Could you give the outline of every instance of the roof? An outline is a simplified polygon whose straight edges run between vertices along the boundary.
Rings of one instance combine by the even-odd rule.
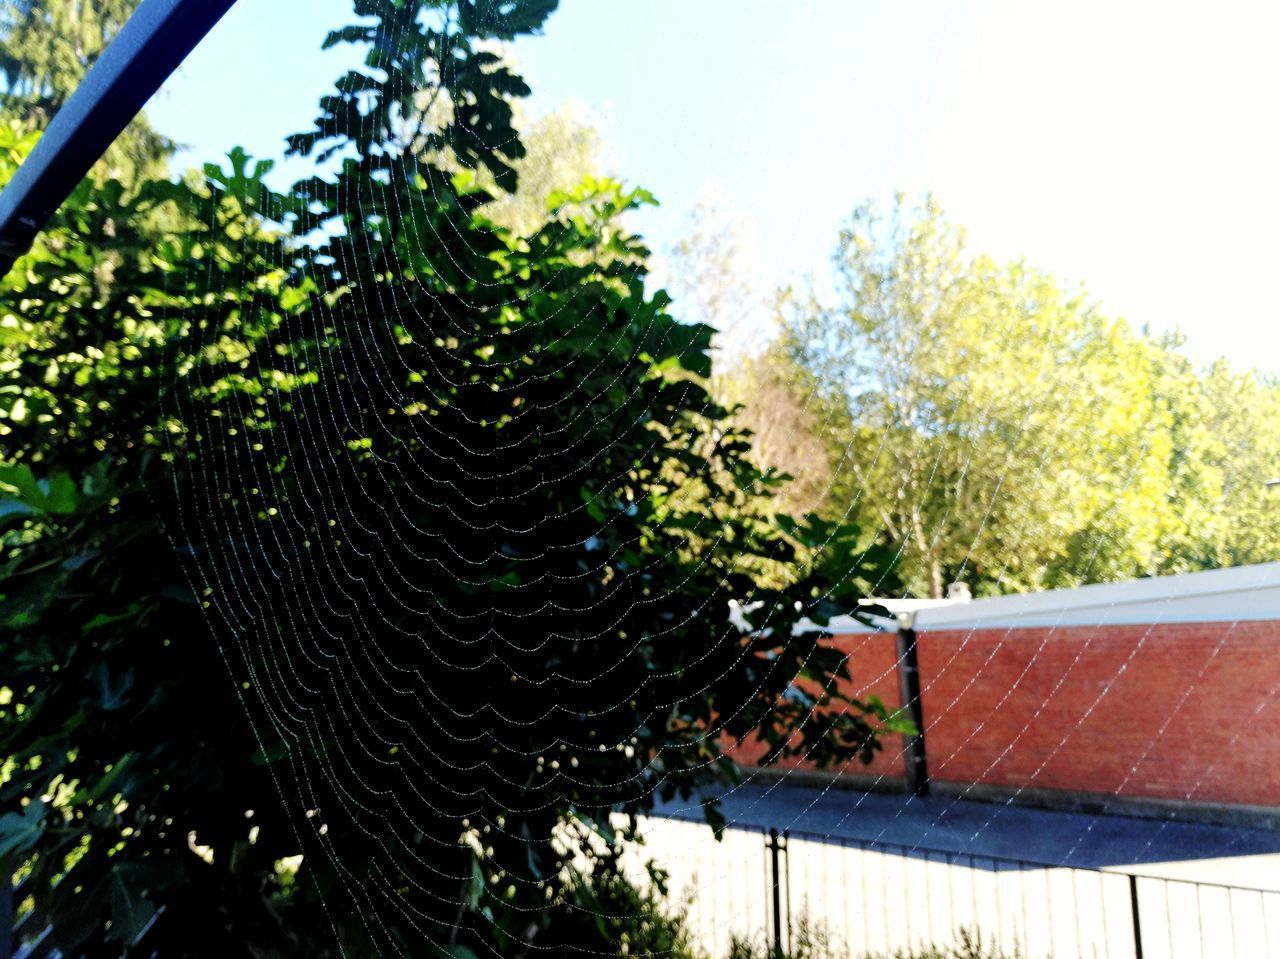
[[[809,834],[810,840],[895,845],[915,851],[934,850],[979,857],[998,857],[1185,880],[1262,888],[1280,892],[1280,834],[1271,829],[1214,825],[1124,816],[1122,807],[1097,814],[1038,809],[1011,803],[991,803],[940,794],[925,798],[904,794],[865,792],[759,780],[749,773],[747,782],[721,796],[721,812],[733,827],[762,829],[774,828]],[[703,822],[705,811],[700,802],[675,800],[660,804],[650,818]]]
[[[867,603],[881,606],[920,630],[998,628],[1280,620],[1280,562],[1276,562],[1048,591],[964,600],[873,600]],[[834,617],[829,628],[838,633],[860,633],[874,631],[853,617]],[[884,620],[885,628],[895,628],[892,621]]]

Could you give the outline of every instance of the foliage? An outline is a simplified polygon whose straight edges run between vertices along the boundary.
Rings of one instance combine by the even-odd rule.
[[[716,331],[718,351],[731,357],[756,351],[762,309],[766,296],[757,279],[763,271],[753,220],[728,192],[714,185],[706,185],[688,215],[685,233],[668,252],[667,286],[693,318],[712,326]]]
[[[5,810],[0,837],[5,856],[23,863],[29,891],[63,946],[113,956],[145,931],[150,947],[187,955],[193,940],[213,954],[230,955],[284,935],[272,903],[280,891],[274,860],[293,851],[269,769],[249,761],[259,747],[207,628],[160,519],[167,489],[192,480],[179,466],[182,424],[160,404],[193,391],[188,379],[203,363],[220,364],[217,348],[198,356],[183,352],[189,337],[213,325],[236,330],[240,296],[254,288],[214,285],[221,270],[233,266],[250,276],[270,277],[276,243],[256,238],[242,200],[225,192],[229,180],[211,177],[199,194],[162,181],[144,182],[132,196],[116,185],[83,184],[3,285],[0,368],[0,435],[13,459],[0,468],[0,659],[5,690],[0,707],[0,802]],[[151,225],[161,209],[190,231],[155,242]],[[217,856],[210,862],[192,850],[193,834]],[[30,148],[24,135],[14,150]]]
[[[531,236],[551,218],[550,199],[554,194],[572,189],[589,177],[603,177],[606,162],[604,146],[599,132],[586,117],[568,106],[563,106],[521,126],[521,139],[525,147],[525,155],[512,164],[518,175],[517,189],[512,193],[503,193],[489,177],[481,175],[480,184],[494,195],[494,200],[483,207],[483,216],[518,236]]]
[[[830,451],[822,431],[828,408],[801,389],[795,366],[775,350],[767,349],[765,295],[756,279],[763,271],[749,213],[737,206],[729,194],[716,186],[707,186],[689,213],[687,234],[667,252],[663,280],[689,316],[712,327],[716,373],[711,382],[712,396],[729,410],[733,427],[751,434],[750,460],[780,480],[770,498],[756,501],[751,507],[767,522],[775,513],[799,517],[823,508],[831,492]],[[881,577],[889,564],[872,536],[864,546],[881,572],[872,585],[881,590],[893,589],[894,582]],[[772,583],[786,582],[794,570],[766,563],[759,570]],[[805,555],[805,563],[830,564],[829,556],[822,550]],[[690,489],[689,494],[705,501],[704,492]]]
[[[1280,517],[1266,511],[1261,477],[1280,437],[1280,426],[1254,412],[1278,401],[1280,388],[1250,375],[1232,374],[1221,364],[1203,374],[1177,352],[1177,339],[1150,337],[1100,313],[1089,300],[1022,262],[1002,263],[970,251],[963,231],[949,224],[932,198],[914,207],[900,196],[887,216],[863,206],[842,233],[835,259],[837,291],[832,305],[793,291],[782,303],[784,335],[768,367],[772,382],[791,383],[793,402],[825,411],[816,417],[830,471],[807,479],[830,489],[824,512],[884,531],[901,554],[900,574],[913,593],[940,597],[947,581],[968,580],[981,592],[1019,591],[1273,559],[1280,541]],[[742,392],[751,392],[760,378],[747,367]]]
[[[1019,945],[1015,944],[1012,951],[1007,951],[997,942],[984,939],[980,930],[963,927],[957,931],[957,943],[947,946],[930,945],[910,950],[898,950],[888,956],[871,956],[866,959],[1024,959],[1025,954]]]
[[[549,929],[552,938],[551,948],[561,950],[588,947],[603,955],[666,957],[670,959],[703,959],[703,953],[694,946],[682,907],[672,908],[666,897],[666,875],[649,863],[647,881],[639,886],[611,864],[603,864],[588,878],[578,878],[565,903],[568,912]]]
[[[851,959],[855,955],[850,948],[834,939],[821,924],[816,923],[806,915],[801,915],[792,934],[790,947],[781,953],[748,939],[736,936],[732,939],[728,959]],[[943,946],[933,944],[907,949],[896,950],[890,954],[860,954],[862,959],[1026,959],[1021,947],[1015,944],[1012,951],[1007,951],[996,942],[985,940],[980,930],[975,928],[963,927],[957,930],[955,944]]]
[[[0,94],[0,117],[18,120],[26,130],[41,130],[74,91],[140,0],[0,0],[0,75],[3,79],[3,90]],[[109,178],[131,183],[143,176],[162,175],[173,144],[155,133],[144,117],[139,115],[95,167],[92,175],[99,183]]]
[[[27,110],[43,112],[45,121],[71,95],[101,52],[137,6],[137,0],[5,0],[0,9],[0,70],[4,74],[7,97]]]
[[[828,932],[824,925],[812,919],[807,912],[802,912],[788,931],[788,946],[781,951],[770,945],[763,945],[758,938],[745,937],[736,934],[731,937],[728,959],[837,959],[850,954],[847,948]]]
[[[846,425],[814,381],[774,344],[756,353],[744,354],[720,372],[712,383],[717,400],[734,408],[734,422],[752,433],[752,458],[763,467],[775,468],[789,479],[776,496],[776,505],[788,514],[799,515],[832,507],[832,515],[840,515],[833,501],[833,480],[838,464],[843,464],[845,451],[836,448],[832,427]]]
[[[848,666],[819,629],[794,626],[846,608],[881,570],[851,549],[857,531],[810,518],[779,529],[747,506],[777,486],[749,460],[749,441],[707,393],[710,328],[677,322],[663,293],[645,293],[645,248],[618,220],[650,197],[602,179],[552,198],[560,211],[527,239],[491,223],[475,173],[434,164],[445,149],[510,193],[523,152],[509,103],[526,89],[489,46],[539,28],[555,0],[357,0],[361,23],[329,38],[368,45],[367,69],[345,75],[293,149],[341,160],[335,179],[310,178],[282,196],[262,185],[269,167],[237,152],[192,183],[84,184],[1,287],[0,426],[7,452],[0,482],[0,651],[5,690],[0,706],[0,850],[17,859],[62,951],[75,954],[344,955],[511,952],[530,947],[595,948],[614,931],[568,923],[570,904],[622,893],[581,879],[606,876],[640,814],[660,798],[691,797],[736,776],[723,744],[757,735],[773,757],[803,753],[819,764],[873,755],[879,730],[899,728],[878,702],[852,702],[833,688]],[[752,562],[797,564],[825,549],[843,564],[836,583],[798,568],[782,587],[761,583]],[[740,631],[727,619],[729,600],[751,604],[753,624]],[[423,116],[424,89],[451,104],[438,125]],[[718,506],[713,515],[679,493],[694,483]]]

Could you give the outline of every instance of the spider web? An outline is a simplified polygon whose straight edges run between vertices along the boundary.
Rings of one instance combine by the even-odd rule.
[[[453,949],[462,912],[483,910],[495,887],[518,889],[512,901],[528,903],[589,846],[612,838],[586,832],[570,813],[660,805],[648,825],[678,872],[680,851],[660,839],[681,819],[662,796],[664,749],[643,769],[610,782],[584,773],[599,755],[628,754],[638,743],[633,699],[643,697],[651,714],[690,697],[690,679],[676,671],[646,675],[636,657],[643,643],[703,643],[688,659],[715,665],[696,682],[731,682],[742,634],[729,603],[750,614],[755,595],[710,594],[688,603],[666,580],[655,596],[643,585],[661,562],[628,560],[633,543],[618,540],[619,514],[587,495],[567,509],[557,490],[624,481],[637,417],[638,380],[600,378],[600,354],[635,354],[629,339],[658,327],[662,307],[651,296],[623,320],[597,281],[561,296],[554,314],[539,314],[538,298],[582,277],[568,256],[516,296],[489,272],[492,250],[427,205],[453,206],[445,175],[415,195],[423,209],[388,207],[380,197],[342,195],[339,158],[316,162],[307,203],[289,210],[257,210],[263,229],[289,228],[299,240],[270,246],[274,263],[208,257],[206,284],[226,291],[242,316],[278,309],[278,295],[254,284],[263,267],[313,291],[310,306],[263,333],[268,345],[240,363],[223,342],[217,302],[184,348],[194,355],[226,354],[226,360],[160,386],[165,415],[182,425],[169,452],[191,464],[161,509],[261,744],[304,856],[325,860],[336,882],[322,896],[334,916],[357,916],[378,955],[420,955],[423,943]],[[1043,718],[1089,659],[1086,641],[981,773],[946,796],[900,803],[875,838],[893,842],[898,821],[923,810],[929,825],[906,843],[911,852],[945,844],[953,812],[979,808],[968,842],[998,831],[1024,794],[1073,742],[1074,725],[1045,741]],[[774,826],[803,829],[811,810],[838,801],[844,812],[817,832],[834,839],[902,769],[900,739],[886,736],[886,751],[869,774],[854,760],[835,767]],[[409,234],[400,259],[334,264],[298,251],[342,232],[316,208],[340,209],[352,220],[430,224]],[[995,723],[1059,636],[1050,628],[1027,640],[1011,627],[987,649],[987,665],[1018,643],[1020,668],[952,754],[930,757],[941,768]],[[1169,730],[1239,625],[1225,614],[1209,657],[1183,677],[1179,695],[1111,796],[1119,808],[1146,756]],[[969,801],[1035,724],[1039,763],[1023,783],[980,808]],[[1037,411],[1028,405],[1012,422],[982,408],[971,442],[1012,429],[1015,453],[1044,482],[1048,452],[1024,428]],[[706,503],[688,532],[699,543],[690,578],[717,562],[736,568],[715,501]],[[819,433],[839,451],[822,498],[847,479],[851,463],[885,456],[884,439],[865,449],[827,416]],[[757,804],[804,770],[799,761],[768,778],[753,769],[711,798]],[[1075,710],[1081,723],[1105,705],[1116,682],[1154,640],[1153,626]],[[448,345],[506,314],[523,322],[493,335],[494,351],[458,359]],[[924,676],[926,736],[981,679],[980,667],[948,703]],[[740,902],[710,917],[710,937],[722,945],[756,906]],[[696,877],[698,897],[736,882],[733,860],[716,859]],[[642,608],[680,608],[686,617],[641,638],[632,631]],[[645,287],[648,265],[640,255],[612,262],[609,282]],[[1077,820],[1058,866],[1071,867],[1103,817]],[[502,930],[514,949],[543,952],[532,905],[528,923]],[[903,662],[869,672],[850,662],[859,689],[892,687]],[[259,185],[250,177],[209,198],[211,219],[228,196],[250,204]],[[696,455],[706,435],[677,432],[653,447]],[[305,389],[226,390],[227,372],[251,382],[305,384]],[[821,407],[816,387],[793,377],[786,384],[806,409]],[[488,430],[499,402],[521,395],[501,434]],[[428,274],[454,278],[403,298],[388,299]],[[935,675],[945,674],[980,630],[971,627]],[[509,343],[537,362],[512,376]],[[1106,535],[1100,532],[1076,574],[1085,579]],[[1138,479],[1130,469],[1112,492],[1118,504]],[[853,519],[863,504],[855,494],[837,518]],[[617,440],[595,443],[600,423],[610,424]],[[1085,406],[1098,401],[1081,387],[1068,401]],[[846,876],[822,895],[851,895]],[[579,903],[556,901],[552,911],[591,911]],[[347,456],[352,438],[363,440],[368,456]],[[1002,491],[982,509],[981,535]],[[279,168],[290,177],[303,168],[296,157]],[[335,287],[339,274],[372,281]],[[506,583],[493,570],[526,570]],[[300,82],[286,73],[273,82],[285,88]],[[1246,721],[1227,746],[1249,735]],[[1208,767],[1186,796],[1215,773]]]

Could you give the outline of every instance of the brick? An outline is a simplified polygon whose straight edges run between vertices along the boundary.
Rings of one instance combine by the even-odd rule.
[[[1268,621],[920,632],[919,639],[922,691],[931,772],[936,778],[959,782],[1230,804],[1280,805],[1280,622]],[[878,695],[889,705],[899,706],[895,640],[891,634],[837,636],[835,642],[850,655],[853,679],[845,690],[855,696]],[[901,776],[900,742],[895,738],[869,770],[857,765],[851,772]],[[760,750],[743,749],[736,756],[748,764]]]

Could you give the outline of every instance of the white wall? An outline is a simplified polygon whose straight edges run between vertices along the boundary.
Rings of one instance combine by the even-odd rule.
[[[839,954],[853,957],[931,943],[953,944],[959,927],[979,928],[987,940],[995,938],[1010,952],[1017,941],[1028,959],[1131,959],[1135,956],[1129,878],[1121,872],[1002,864],[988,858],[871,848],[791,838],[787,854],[790,908],[783,890],[783,918],[796,922],[804,914],[833,937]],[[699,945],[715,959],[726,957],[733,934],[769,944],[771,923],[768,853],[762,832],[730,829],[719,844],[704,823],[652,818],[643,823],[646,841],[634,863],[649,857],[670,872],[672,903],[687,909],[687,919]],[[1159,878],[1140,878],[1138,889],[1145,959],[1280,959],[1280,892],[1233,890]]]

